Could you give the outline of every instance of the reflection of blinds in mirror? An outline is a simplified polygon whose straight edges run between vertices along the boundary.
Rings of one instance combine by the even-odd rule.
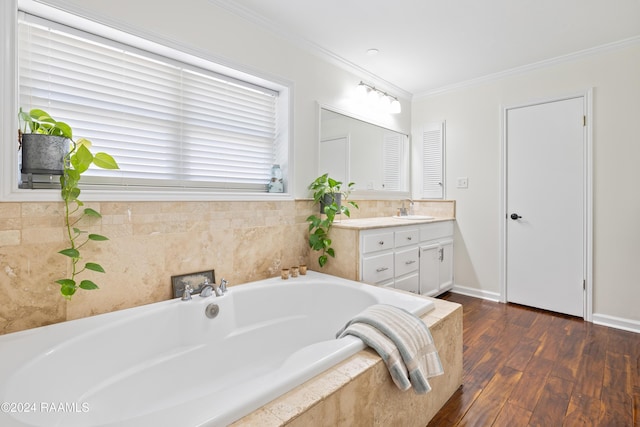
[[[429,199],[440,199],[444,198],[443,172],[443,143],[444,123],[436,123],[424,126],[422,136],[422,143],[423,153],[422,157],[423,175],[423,189],[422,198]]]
[[[385,190],[402,190],[402,168],[403,146],[403,135],[395,133],[385,132],[383,144],[383,185]]]

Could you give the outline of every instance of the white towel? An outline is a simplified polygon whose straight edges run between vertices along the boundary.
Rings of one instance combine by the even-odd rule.
[[[427,393],[432,389],[427,379],[444,373],[443,368],[428,327],[423,323],[421,319],[405,310],[397,307],[383,304],[377,304],[369,307],[349,321],[336,335],[337,339],[347,335],[353,335],[361,339],[369,346],[376,350],[385,362],[395,384],[403,391],[407,390],[412,386],[417,394]]]

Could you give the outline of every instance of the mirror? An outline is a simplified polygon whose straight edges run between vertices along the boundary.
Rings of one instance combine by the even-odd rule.
[[[329,173],[331,177],[344,182],[355,182],[354,190],[359,191],[409,192],[409,139],[407,135],[321,107],[320,112],[320,131],[319,174]]]

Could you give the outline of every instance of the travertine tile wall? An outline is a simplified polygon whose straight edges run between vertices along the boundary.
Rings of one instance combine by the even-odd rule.
[[[86,260],[100,263],[106,270],[105,274],[91,272],[87,275],[101,287],[98,291],[79,291],[69,303],[60,296],[55,280],[69,276],[70,263],[56,252],[66,247],[62,215],[63,203],[0,203],[0,333],[7,333],[159,301],[171,298],[170,276],[214,268],[217,280],[224,276],[232,285],[277,275],[281,267],[306,262],[309,256],[306,217],[316,209],[309,200],[270,202],[107,202],[86,204],[101,212],[103,219],[91,219],[81,228],[107,236],[111,240],[104,242],[91,242],[83,252]],[[399,201],[359,201],[360,209],[352,212],[353,218],[394,215]],[[439,202],[418,203],[416,214],[426,209],[434,215],[440,208],[449,213],[453,205]]]

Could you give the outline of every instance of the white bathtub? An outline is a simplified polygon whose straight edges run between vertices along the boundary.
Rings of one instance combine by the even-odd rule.
[[[433,309],[433,302],[419,297],[314,272],[285,281],[275,278],[232,287],[223,297],[195,297],[190,301],[172,300],[0,336],[0,426],[137,426],[223,426],[238,419],[364,348],[364,344],[354,336],[335,340],[335,333],[346,321],[369,305],[381,302],[399,306],[419,315]],[[205,307],[211,303],[219,304],[219,315],[213,319],[205,317]]]

